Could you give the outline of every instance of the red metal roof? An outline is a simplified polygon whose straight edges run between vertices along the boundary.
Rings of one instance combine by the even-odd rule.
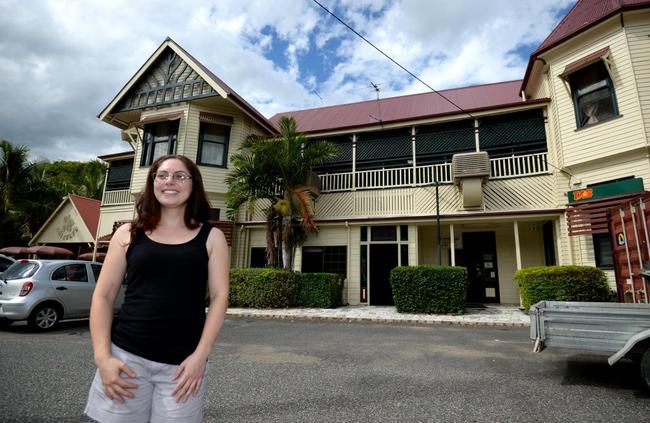
[[[578,0],[574,6],[533,53],[530,58],[528,65],[520,91],[525,88],[533,65],[539,54],[561,43],[583,31],[625,10],[629,10],[650,7],[650,0]]]
[[[92,236],[94,237],[96,234],[100,213],[100,209],[101,201],[73,194],[68,194],[68,197],[74,205]]]
[[[270,120],[277,126],[277,122],[283,117],[293,116],[297,120],[298,131],[306,133],[320,132],[372,125],[376,125],[380,122],[387,123],[421,119],[454,114],[464,113],[438,94],[433,92],[423,93],[347,104],[311,109],[280,113],[273,116]],[[521,80],[512,81],[444,90],[438,91],[464,110],[469,112],[487,109],[492,109],[530,104],[530,102],[524,103],[518,93]]]

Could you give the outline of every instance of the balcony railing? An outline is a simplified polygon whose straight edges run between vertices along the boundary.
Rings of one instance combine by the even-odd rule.
[[[321,186],[321,192],[330,192],[360,190],[432,185],[437,182],[443,184],[452,183],[451,162],[441,164],[396,168],[325,174],[320,174]],[[547,153],[537,153],[533,154],[490,159],[490,179],[502,179],[548,174]]]
[[[133,202],[129,189],[124,190],[104,191],[102,202],[102,206],[113,205],[129,204]]]

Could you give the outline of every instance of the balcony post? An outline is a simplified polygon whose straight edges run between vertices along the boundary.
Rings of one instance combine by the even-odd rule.
[[[352,182],[351,187],[352,191],[356,191],[356,144],[357,138],[356,134],[353,134],[352,137]]]
[[[417,184],[417,175],[416,152],[416,131],[415,126],[412,126],[411,131],[412,156],[412,185],[414,188]]]
[[[479,123],[478,119],[474,119],[474,127],[475,143],[475,147],[477,152],[481,151],[480,150],[480,144],[479,139],[480,141],[479,132]]]

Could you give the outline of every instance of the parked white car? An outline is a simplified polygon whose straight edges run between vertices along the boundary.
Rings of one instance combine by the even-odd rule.
[[[0,325],[8,325],[15,321],[27,320],[29,326],[35,330],[42,331],[52,329],[63,319],[88,317],[93,292],[102,267],[101,263],[76,260],[33,260],[21,259],[12,264],[0,277]],[[120,290],[115,305],[115,311],[119,310],[123,302],[124,286]]]
[[[11,257],[0,254],[0,277],[4,271],[15,262],[15,259],[11,258]]]

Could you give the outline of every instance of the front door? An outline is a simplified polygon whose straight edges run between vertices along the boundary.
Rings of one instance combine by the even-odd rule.
[[[398,244],[370,244],[370,267],[369,278],[370,284],[369,297],[371,305],[393,305],[392,289],[390,283],[390,271],[394,268],[398,266]]]
[[[496,249],[496,241],[494,232],[471,232],[469,233],[463,233],[463,266],[467,267],[469,283],[467,294],[467,299],[468,303],[500,303]]]

